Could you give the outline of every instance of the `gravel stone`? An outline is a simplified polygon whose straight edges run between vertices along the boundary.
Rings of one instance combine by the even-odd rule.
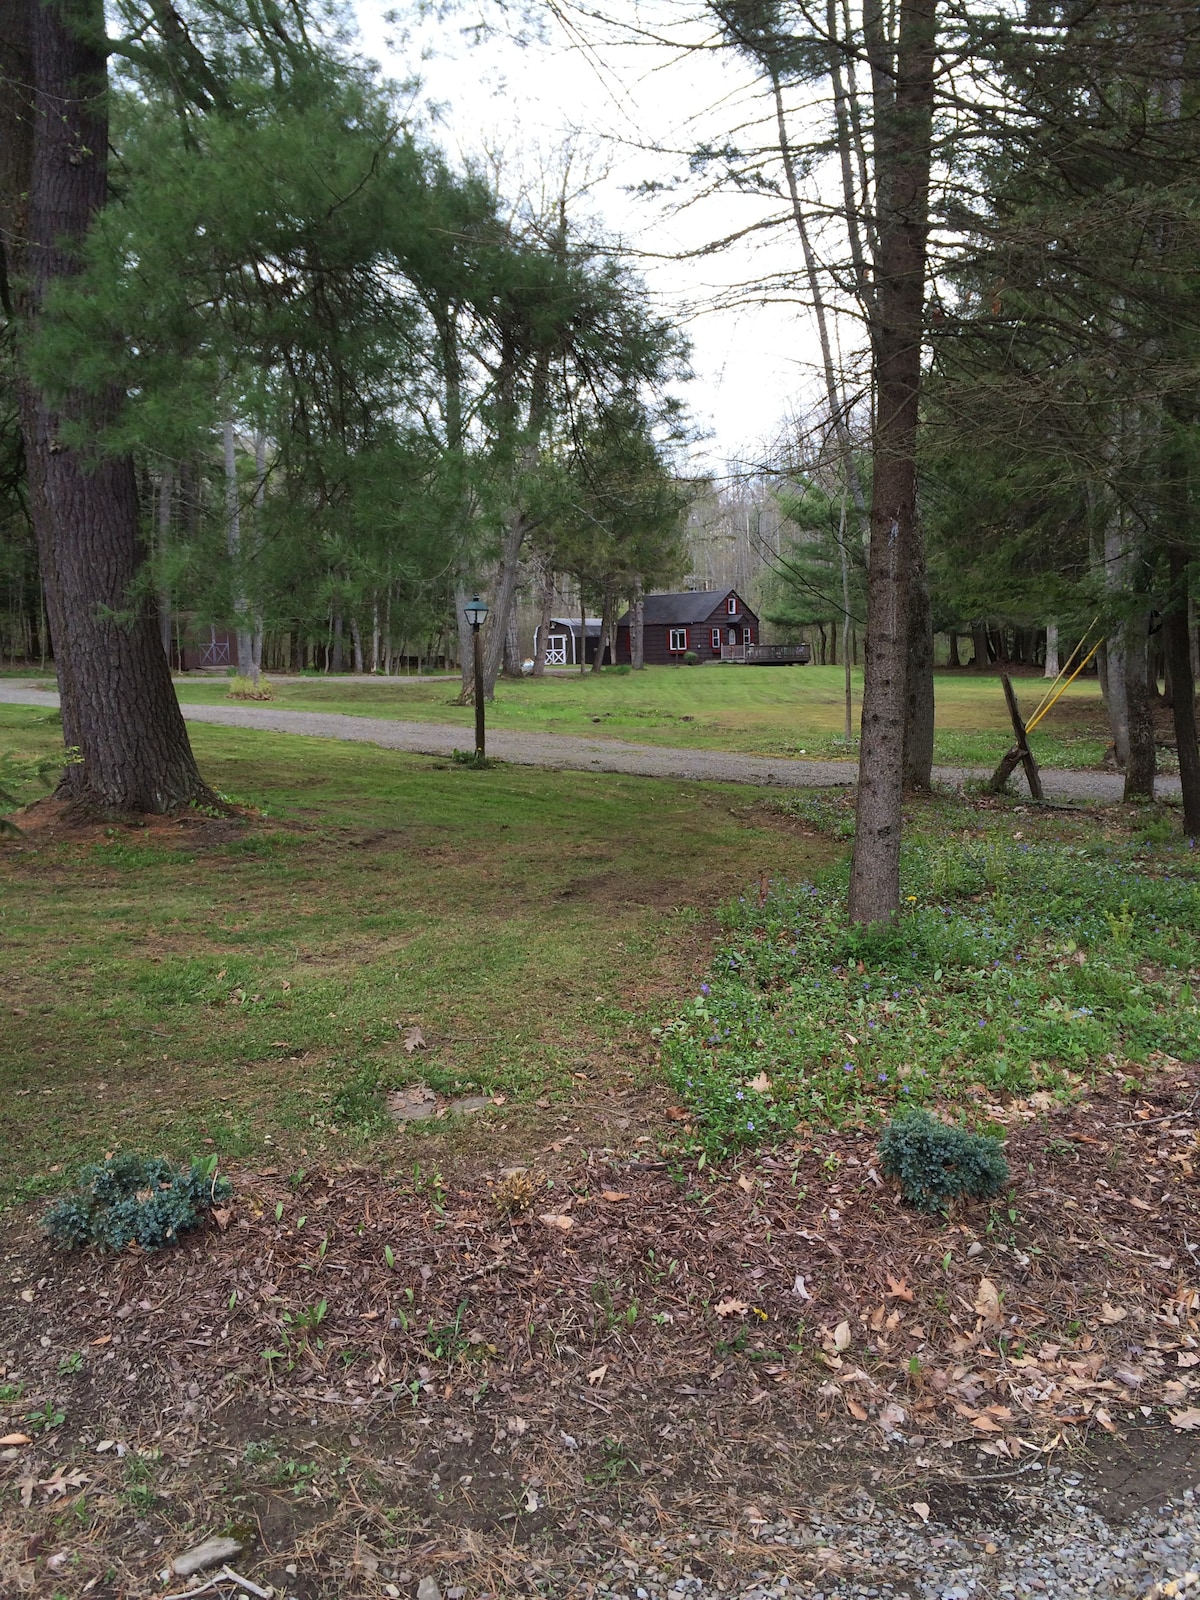
[[[593,1600],[653,1600],[673,1600],[684,1593],[705,1600],[967,1600],[1029,1600],[1040,1595],[1065,1600],[1200,1600],[1200,1486],[1189,1489],[1167,1504],[1137,1514],[1125,1526],[1116,1526],[1091,1503],[1076,1477],[1073,1485],[1051,1478],[1027,1493],[1021,1485],[1019,1526],[1013,1527],[1013,1502],[998,1497],[995,1516],[981,1510],[970,1524],[910,1523],[904,1515],[867,1499],[855,1514],[840,1519],[813,1511],[800,1526],[791,1518],[759,1528],[756,1562],[739,1573],[728,1564],[729,1530],[710,1530],[677,1551],[656,1540],[653,1561],[639,1568],[626,1556],[590,1572]],[[703,1581],[689,1571],[697,1559],[722,1567],[721,1573]],[[771,1555],[793,1568],[790,1576],[762,1564]]]

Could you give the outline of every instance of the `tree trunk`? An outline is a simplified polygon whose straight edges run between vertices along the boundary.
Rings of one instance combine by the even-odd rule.
[[[951,629],[948,634],[948,667],[953,668],[959,668],[961,664],[958,645],[958,634],[955,629]]]
[[[912,566],[908,610],[906,709],[904,737],[904,788],[926,791],[931,787],[934,746],[934,658],[931,607],[925,564],[923,532],[919,526],[914,529]]]
[[[846,537],[846,492],[843,486],[838,538],[843,617],[842,622],[844,711],[844,743],[848,749],[853,741],[852,656],[849,559]]]
[[[248,606],[243,589],[242,560],[241,511],[236,468],[236,442],[233,421],[228,415],[223,422],[227,552],[231,568],[232,601],[236,622],[237,673],[240,677],[254,678],[253,643]]]
[[[596,654],[592,664],[592,671],[597,674],[601,673],[612,611],[612,599],[606,592],[602,601],[600,625]]]
[[[978,671],[985,670],[989,664],[989,658],[986,623],[977,622],[971,624],[971,631],[973,654],[971,665],[972,669]]]
[[[217,803],[197,771],[159,634],[152,596],[140,582],[145,562],[133,463],[66,440],[65,433],[94,439],[117,424],[123,397],[111,388],[97,394],[71,390],[57,409],[27,378],[19,384],[18,399],[29,484],[29,497],[58,675],[65,742],[81,759],[65,770],[59,792],[85,808],[111,813],[171,811],[196,800]],[[21,62],[21,76],[0,89],[5,107],[0,129],[0,236],[4,245],[4,298],[24,279],[15,310],[26,325],[35,328],[52,285],[79,270],[79,246],[107,197],[107,89],[104,16],[100,0],[78,0],[67,21],[60,6],[2,2],[0,28],[5,70]]]
[[[631,665],[633,670],[644,670],[644,598],[640,586],[633,603],[630,624],[630,637]]]
[[[509,621],[513,608],[520,575],[520,553],[528,527],[524,513],[516,509],[511,515],[505,531],[500,558],[493,587],[493,597],[484,644],[483,663],[485,697],[490,701],[494,696],[494,687],[502,665]]]
[[[868,567],[867,644],[855,837],[849,892],[851,921],[866,926],[892,919],[898,909],[911,581],[915,550],[916,472],[936,36],[937,0],[901,0],[895,80],[877,117],[876,176],[880,196],[871,531]]]
[[[365,671],[365,663],[361,631],[356,614],[351,614],[350,625],[355,673],[362,676]]]
[[[1046,627],[1046,636],[1045,659],[1043,675],[1045,679],[1055,679],[1059,675],[1060,669],[1058,641],[1058,630],[1056,622],[1049,622]]]
[[[332,650],[328,660],[328,670],[334,673],[341,673],[343,669],[343,617],[339,610],[333,617],[333,627]]]
[[[1169,554],[1170,591],[1163,619],[1164,652],[1173,690],[1172,710],[1178,757],[1185,833],[1192,838],[1200,837],[1200,751],[1197,740],[1195,689],[1189,633],[1189,603],[1187,592],[1188,552],[1177,545],[1172,545]]]
[[[1128,739],[1128,755],[1125,768],[1124,802],[1153,800],[1156,759],[1152,706],[1148,673],[1148,613],[1143,609],[1127,620],[1123,629],[1125,645],[1125,687]]]
[[[168,664],[172,664],[173,628],[171,598],[164,569],[171,525],[174,478],[171,468],[167,466],[162,471],[158,484],[157,551],[159,570],[156,592],[160,638]]]
[[[515,602],[510,608],[504,640],[502,671],[506,677],[520,679],[523,675],[523,659],[520,647],[517,610]]]
[[[548,565],[543,564],[541,574],[541,614],[538,628],[532,675],[536,678],[544,678],[554,592],[554,573]]]

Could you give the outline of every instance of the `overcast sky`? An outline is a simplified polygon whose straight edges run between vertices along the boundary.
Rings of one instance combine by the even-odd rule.
[[[727,461],[758,458],[764,441],[775,437],[784,418],[812,388],[813,334],[804,308],[773,303],[707,313],[703,309],[738,283],[799,266],[799,252],[790,238],[768,245],[745,242],[698,260],[666,259],[743,228],[780,207],[759,197],[719,196],[679,210],[680,191],[649,201],[628,192],[648,181],[668,183],[687,176],[686,152],[706,140],[724,143],[752,112],[754,89],[748,73],[725,51],[686,51],[648,43],[636,45],[573,34],[547,10],[540,11],[543,37],[522,45],[495,32],[482,43],[471,43],[470,12],[418,25],[404,41],[386,21],[381,0],[356,0],[364,44],[391,77],[420,74],[423,102],[439,106],[438,139],[452,153],[471,157],[486,147],[503,148],[513,173],[537,171],[539,151],[547,155],[574,133],[599,177],[590,197],[591,210],[628,246],[658,308],[682,325],[693,343],[694,380],[683,393],[699,429],[711,435],[692,452],[696,465],[721,470]],[[631,26],[672,20],[690,41],[703,41],[706,29],[685,24],[691,9],[667,0],[613,0],[612,13]]]

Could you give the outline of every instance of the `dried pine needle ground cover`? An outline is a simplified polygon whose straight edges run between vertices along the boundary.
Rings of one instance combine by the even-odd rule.
[[[1084,1437],[1172,1435],[1184,1473],[1200,1391],[1200,1291],[1183,1239],[1197,1236],[1200,1202],[1179,1161],[1195,1151],[1196,1097],[1190,1081],[1131,1096],[1109,1087],[1066,1110],[1015,1100],[997,1114],[1008,1134],[1014,1185],[999,1205],[964,1207],[950,1224],[900,1211],[864,1137],[844,1130],[714,1171],[660,1155],[583,1146],[568,1115],[520,1176],[470,1162],[442,1171],[234,1169],[235,1198],[212,1231],[159,1254],[68,1258],[17,1228],[5,1245],[0,1424],[18,1440],[1,1453],[0,1577],[6,1594],[149,1596],[170,1556],[211,1532],[232,1530],[247,1547],[238,1569],[304,1600],[410,1593],[423,1572],[470,1594],[578,1594],[622,1555],[693,1538],[692,1572],[786,1569],[798,1580],[828,1566],[830,1552],[754,1546],[756,1527],[864,1486],[898,1511],[920,1497],[942,1517],[961,1477],[1002,1482],[1076,1456]],[[637,1109],[665,1144],[652,1100]]]
[[[1006,1483],[1103,1441],[1169,1441],[1177,1471],[1195,1470],[1200,1429],[1200,1224],[1193,875],[1170,813],[1034,813],[1012,804],[930,800],[913,807],[903,938],[849,946],[832,910],[847,817],[830,796],[774,798],[633,780],[459,769],[379,752],[202,730],[201,757],[221,787],[272,810],[267,820],[66,838],[52,818],[3,857],[9,959],[24,984],[10,1022],[8,1125],[23,1141],[9,1192],[58,1182],[65,1156],[154,1141],[181,1155],[222,1149],[235,1191],[211,1227],[158,1254],[62,1255],[38,1231],[33,1202],[9,1213],[0,1257],[0,1591],[45,1596],[146,1597],[171,1556],[208,1533],[232,1530],[246,1545],[239,1570],[301,1600],[410,1594],[427,1571],[470,1596],[585,1593],[601,1569],[660,1540],[692,1541],[694,1572],[787,1568],[799,1583],[830,1567],[830,1552],[757,1546],[765,1522],[866,1485],[877,1499],[951,1506],[960,1478]],[[903,1207],[875,1158],[875,1131],[908,1086],[910,1096],[1005,1135],[1012,1183],[998,1199],[930,1219]],[[503,1103],[461,1126],[381,1131],[381,1089],[420,1078],[446,1092],[482,1081]],[[705,913],[716,859],[730,906],[721,936]],[[168,959],[188,964],[183,985],[136,987]],[[512,1037],[482,1050],[478,1040],[501,1005]],[[775,1116],[770,1143],[745,1124],[747,1102]],[[704,1068],[710,1091],[690,1095],[683,1050]],[[1036,1050],[1017,1032],[1036,998]],[[521,958],[488,954],[511,934]]]

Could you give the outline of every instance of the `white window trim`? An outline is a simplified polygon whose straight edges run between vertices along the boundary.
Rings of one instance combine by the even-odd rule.
[[[715,651],[720,651],[722,642],[721,631],[720,627],[713,627],[710,632],[710,636],[711,648]]]
[[[668,650],[673,653],[686,653],[688,646],[687,628],[670,628],[668,632]],[[676,639],[683,639],[681,644],[676,643]]]
[[[727,601],[727,611],[728,615],[732,616],[736,615],[738,609],[736,596],[730,596]]]

